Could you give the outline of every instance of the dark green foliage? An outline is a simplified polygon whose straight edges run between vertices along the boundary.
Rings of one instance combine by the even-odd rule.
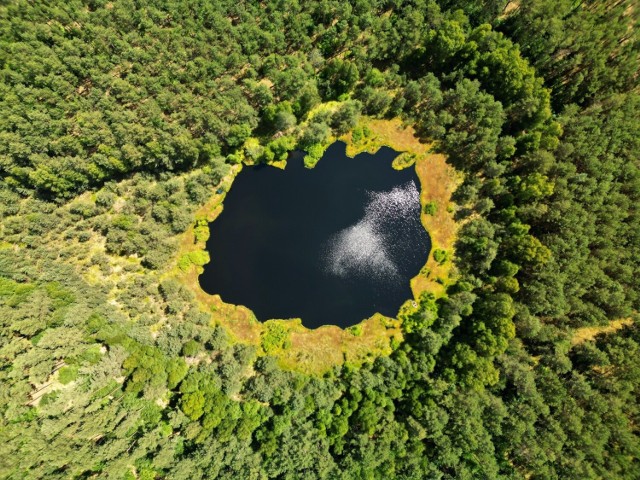
[[[356,124],[359,118],[359,104],[354,101],[349,101],[341,105],[333,114],[331,118],[331,125],[336,131],[340,135],[345,133],[352,129]]]
[[[466,0],[441,0],[437,3],[445,10],[463,10],[468,17],[470,22],[475,25],[486,23],[490,23],[506,10],[507,6],[511,3],[507,0],[474,0],[470,1]]]
[[[359,78],[359,74],[357,66],[352,62],[347,60],[345,61],[337,58],[328,62],[324,68],[320,73],[320,86],[325,98],[329,99],[333,99],[337,98],[341,95],[348,93],[354,88]]]
[[[371,87],[364,87],[359,93],[359,98],[363,104],[363,112],[368,115],[382,117],[388,111],[393,99],[391,95],[384,91],[375,89]]]
[[[1,478],[319,478],[562,479],[640,478],[639,405],[640,303],[640,196],[637,7],[630,2],[517,1],[517,8],[505,13],[505,1],[364,2],[88,2],[18,2],[0,7],[0,466]],[[203,252],[177,259],[176,236],[194,224],[197,242],[207,240],[206,222],[194,215],[217,188],[228,163],[284,159],[295,146],[318,151],[330,136],[353,131],[354,142],[370,135],[356,126],[359,115],[400,116],[449,160],[464,178],[454,195],[456,217],[462,221],[454,251],[433,250],[437,262],[452,262],[451,284],[442,299],[426,293],[399,311],[404,339],[391,355],[354,368],[345,364],[320,378],[283,370],[267,353],[287,350],[291,339],[279,323],[268,326],[259,349],[239,343],[198,306],[191,291],[166,273],[182,262],[187,270],[207,261]],[[602,325],[621,317],[632,317],[634,324],[583,342],[572,341],[576,328]],[[339,100],[333,115],[323,110],[307,115],[322,100]]]
[[[224,31],[223,38],[240,34],[220,19],[213,20],[216,29],[200,28],[204,19],[183,15],[178,9],[134,8],[132,4],[119,4],[112,8],[83,9],[74,4],[71,15],[56,7],[30,8],[29,25],[18,12],[24,12],[25,5],[6,6],[3,13],[2,53],[6,70],[2,80],[3,154],[2,172],[14,181],[46,193],[66,196],[117,175],[141,169],[156,170],[187,168],[209,160],[227,146],[234,147],[242,143],[257,123],[257,114],[247,100],[247,92],[231,78],[240,67],[240,42],[219,41],[217,35]],[[197,42],[187,41],[183,28],[199,32]],[[226,62],[221,58],[210,62],[212,48],[217,52],[225,51]]]
[[[562,312],[562,320],[577,325],[602,323],[608,318],[626,317],[640,306],[637,287],[639,223],[637,206],[640,200],[640,167],[634,154],[639,149],[640,123],[637,115],[640,105],[640,98],[635,93],[603,99],[600,105],[580,111],[571,107],[561,119],[564,131],[564,141],[556,153],[557,163],[547,172],[555,184],[546,215],[535,218],[533,222],[534,232],[553,252],[552,263],[530,272],[535,289],[522,295],[537,296],[533,312],[544,315],[548,312]]]
[[[616,92],[627,92],[637,87],[637,72],[640,65],[638,54],[638,31],[637,24],[640,13],[632,0],[615,2],[593,1],[576,3],[570,0],[543,0],[522,3],[515,13],[506,17],[501,28],[522,46],[523,53],[531,61],[553,92],[555,105],[558,110],[570,103],[595,103],[600,95]]]
[[[313,145],[326,143],[328,139],[330,134],[330,130],[327,124],[323,122],[315,123],[317,122],[312,122],[305,130],[302,135],[299,142],[303,148],[309,147]]]

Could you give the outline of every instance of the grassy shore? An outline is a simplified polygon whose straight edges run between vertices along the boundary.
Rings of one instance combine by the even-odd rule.
[[[225,327],[235,341],[255,345],[261,352],[276,356],[283,367],[308,373],[321,374],[342,363],[358,365],[377,356],[388,355],[402,340],[401,321],[377,314],[346,330],[330,324],[313,330],[305,328],[299,319],[287,320],[275,319],[259,322],[249,308],[224,303],[218,295],[209,295],[201,289],[197,278],[203,267],[184,260],[185,255],[205,249],[206,238],[198,234],[197,223],[183,235],[175,267],[165,274],[178,277],[194,291],[201,307],[212,313],[212,321]],[[351,133],[339,138],[347,144],[347,154],[352,157],[364,151],[374,153],[384,145],[402,153],[394,162],[394,168],[415,168],[421,184],[422,223],[431,236],[432,250],[428,260],[418,275],[411,280],[411,287],[415,298],[425,291],[441,297],[452,276],[451,261],[457,226],[453,219],[451,195],[460,180],[442,155],[429,153],[430,145],[419,142],[410,127],[403,126],[400,120],[380,120],[363,118],[355,130],[356,136]],[[219,190],[196,214],[201,223],[213,221],[222,211],[224,198],[235,177],[241,170],[241,165],[235,165],[223,181]],[[437,249],[447,252],[447,261],[438,263],[432,253]],[[432,205],[429,212],[425,212],[427,203]]]

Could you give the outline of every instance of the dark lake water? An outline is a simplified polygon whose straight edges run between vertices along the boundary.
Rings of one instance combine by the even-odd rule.
[[[390,163],[399,154],[385,146],[374,155],[362,154],[352,159],[346,156],[344,143],[338,142],[331,145],[314,169],[304,168],[302,152],[291,153],[285,171],[269,166],[245,167],[236,178],[224,202],[224,211],[210,226],[211,234],[206,246],[211,258],[199,280],[203,289],[210,294],[219,294],[224,302],[248,306],[261,321],[274,318],[301,318],[305,327],[314,328],[328,324],[346,327],[356,324],[377,312],[394,317],[403,302],[412,297],[409,281],[425,263],[431,246],[429,236],[420,222],[419,181],[414,169],[394,170]]]

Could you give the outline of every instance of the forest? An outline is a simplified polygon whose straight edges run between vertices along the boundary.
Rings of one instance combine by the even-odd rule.
[[[640,111],[639,5],[633,0],[466,0],[242,0],[76,0],[41,2],[10,0],[0,6],[0,478],[239,479],[640,479]],[[399,312],[404,339],[391,352],[359,365],[344,363],[319,376],[285,368],[264,348],[242,342],[199,307],[192,290],[166,273],[180,249],[179,236],[189,228],[206,237],[196,213],[238,164],[279,161],[298,148],[317,160],[330,139],[357,129],[361,118],[402,119],[464,178],[453,195],[458,232],[450,282],[444,295],[423,294],[414,307]],[[208,261],[194,254],[183,267]]]

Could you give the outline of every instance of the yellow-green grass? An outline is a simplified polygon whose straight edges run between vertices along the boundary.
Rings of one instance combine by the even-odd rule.
[[[588,327],[584,327],[576,329],[572,337],[572,345],[578,345],[588,341],[594,340],[599,335],[613,333],[621,329],[626,326],[631,325],[633,322],[632,318],[625,318],[610,321],[608,325]]]
[[[196,239],[195,227],[191,227],[183,236],[174,267],[164,275],[178,277],[194,292],[200,307],[212,313],[212,322],[223,326],[228,330],[234,341],[255,345],[261,353],[268,353],[276,357],[284,368],[315,374],[321,374],[340,364],[347,363],[355,366],[379,356],[388,355],[402,341],[401,321],[376,314],[352,328],[343,329],[333,325],[326,325],[313,330],[305,328],[299,319],[275,319],[260,323],[248,308],[224,303],[218,295],[209,295],[201,289],[198,280],[202,267],[194,265],[186,269],[178,267],[178,262],[185,254],[205,248],[205,241]],[[347,144],[347,155],[352,156],[363,151],[375,153],[383,144],[404,153],[395,163],[395,168],[407,168],[414,165],[421,184],[421,205],[434,201],[436,208],[435,215],[421,214],[421,220],[431,237],[433,247],[447,250],[451,258],[457,228],[452,213],[451,194],[460,180],[443,156],[429,153],[430,145],[419,142],[410,126],[405,128],[399,120],[379,120],[363,118],[359,126],[368,128],[369,134],[355,144],[350,133],[340,138]],[[422,272],[410,281],[415,299],[426,290],[438,296],[443,295],[451,274],[451,260],[438,265],[431,254]],[[195,218],[213,221],[222,211],[225,193],[241,169],[241,165],[235,165],[222,182],[224,192],[214,195],[197,213]]]

